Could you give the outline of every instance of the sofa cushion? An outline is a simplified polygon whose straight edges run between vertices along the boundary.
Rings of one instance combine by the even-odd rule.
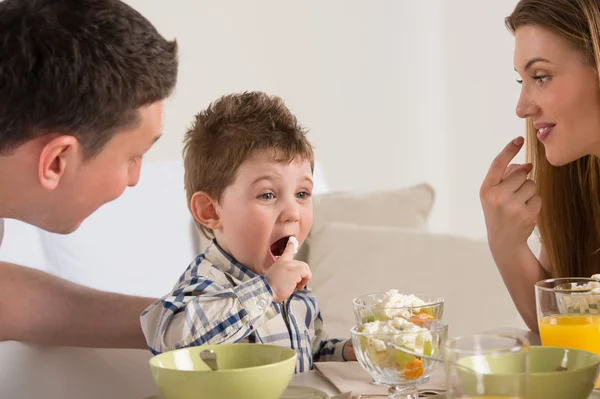
[[[313,228],[318,230],[321,225],[333,222],[341,222],[362,225],[425,228],[434,202],[434,190],[429,184],[421,184],[412,187],[361,194],[345,193],[332,193],[314,197],[314,219]]]
[[[309,285],[315,292],[325,320],[325,327],[332,337],[348,337],[350,328],[355,324],[352,303],[353,298],[363,294],[386,291],[395,288],[406,293],[439,295],[445,298],[444,318],[450,325],[450,335],[480,332],[499,327],[524,327],[492,259],[486,242],[444,234],[437,234],[405,228],[377,226],[361,226],[337,223],[329,223],[314,231],[311,237],[311,248],[308,261],[313,271],[313,277]]]
[[[432,209],[435,196],[433,188],[427,184],[421,184],[415,186],[392,190],[380,191],[364,194],[337,192],[317,196],[313,198],[314,210],[314,216],[313,227],[303,246],[295,258],[307,262],[311,245],[314,240],[314,232],[319,230],[324,225],[334,222],[350,223],[365,226],[380,226],[403,227],[421,229],[427,229],[427,221]]]

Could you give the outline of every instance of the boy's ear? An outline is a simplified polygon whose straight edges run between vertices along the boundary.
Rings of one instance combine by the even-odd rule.
[[[190,202],[190,209],[195,220],[202,225],[209,229],[214,230],[218,229],[221,225],[219,215],[217,211],[217,204],[206,192],[197,192],[192,195]]]

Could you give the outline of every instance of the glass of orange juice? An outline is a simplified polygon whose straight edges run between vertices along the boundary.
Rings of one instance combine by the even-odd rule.
[[[557,278],[540,281],[535,285],[537,310],[539,329],[542,345],[584,350],[600,355],[600,281],[589,278]],[[600,388],[600,378],[596,384],[596,388]]]
[[[527,393],[529,362],[529,343],[525,338],[509,335],[487,334],[480,334],[455,338],[447,341],[445,352],[447,387],[447,399],[525,399]]]

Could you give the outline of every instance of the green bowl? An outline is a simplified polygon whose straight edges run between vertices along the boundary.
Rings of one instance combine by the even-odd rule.
[[[592,392],[600,371],[600,356],[586,351],[554,347],[532,346],[529,352],[529,360],[530,368],[527,399],[587,399]],[[523,362],[519,362],[518,354],[504,354],[495,356],[477,356],[461,358],[459,363],[475,370],[481,370],[482,362],[486,364],[482,380],[486,395],[506,395],[511,384],[519,381],[518,369]],[[477,392],[477,385],[475,375],[460,370],[461,385],[466,394],[475,396]],[[560,366],[567,370],[557,370]]]
[[[209,345],[180,349],[159,354],[150,359],[150,367],[153,378],[161,393],[165,399],[241,399],[278,399],[286,389],[293,375],[297,356],[293,349],[274,345],[254,344],[221,344],[219,345]],[[218,370],[213,372],[200,358],[199,352],[210,348],[216,353]]]

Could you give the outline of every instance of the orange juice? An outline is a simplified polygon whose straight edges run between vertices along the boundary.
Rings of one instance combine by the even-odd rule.
[[[542,344],[545,346],[555,346],[565,348],[586,350],[600,355],[600,315],[582,314],[565,314],[543,317],[539,322],[539,328]],[[600,387],[600,379],[596,382],[596,387]]]

